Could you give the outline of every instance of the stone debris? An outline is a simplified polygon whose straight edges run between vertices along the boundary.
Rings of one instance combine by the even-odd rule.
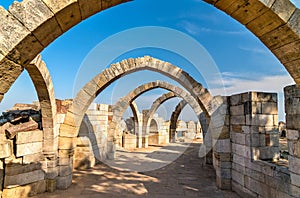
[[[37,129],[38,129],[38,123],[33,120],[30,120],[30,121],[16,125],[10,127],[5,130],[6,134],[9,139],[13,139],[17,134],[18,132],[27,131],[31,131]]]
[[[44,159],[43,154],[43,135],[41,114],[38,105],[16,104],[13,108],[3,113],[0,117],[0,164],[2,168],[0,170],[0,186],[2,193],[2,197],[26,197],[35,195],[39,193],[45,192],[46,188],[45,172],[43,168],[43,163]]]

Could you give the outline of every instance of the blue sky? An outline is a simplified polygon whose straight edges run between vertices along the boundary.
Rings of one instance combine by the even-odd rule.
[[[93,16],[79,24],[57,39],[42,52],[42,56],[50,71],[54,84],[56,97],[62,99],[75,97],[78,79],[87,73],[78,73],[84,66],[83,62],[89,53],[100,43],[114,35],[132,28],[155,26],[169,28],[179,31],[196,40],[210,55],[221,74],[228,95],[250,90],[259,91],[278,92],[280,101],[279,110],[279,118],[284,119],[282,97],[282,87],[293,83],[285,69],[268,49],[250,32],[246,28],[230,17],[213,7],[199,0],[138,0],[126,3],[104,11]],[[178,85],[173,81],[159,74],[147,71],[142,71],[124,77],[109,87],[97,97],[96,102],[113,103],[120,97],[124,95],[138,85],[159,79],[168,81]],[[134,49],[118,56],[112,62],[125,58],[149,55],[172,63],[186,70],[196,79],[204,85],[207,85],[207,80],[199,72],[199,65],[195,66],[184,57],[171,51],[148,47],[140,49]],[[0,105],[0,110],[8,109],[16,102],[30,103],[37,99],[36,94],[27,73],[24,72],[9,91]],[[149,108],[154,100],[166,91],[159,89],[142,95],[137,101],[140,109]],[[89,75],[86,75],[86,82],[91,74],[95,75],[108,65],[101,65],[98,61],[109,55],[110,50],[99,53],[98,58],[93,61],[100,66],[97,71],[91,70]],[[174,99],[159,109],[160,114],[168,117],[178,100]],[[121,47],[129,40],[134,42],[134,36],[127,37],[108,47],[113,50]],[[216,94],[221,93],[222,85],[217,83],[210,91]],[[160,38],[162,42],[178,42],[173,38],[164,36]],[[0,1],[1,5],[7,8],[12,1]],[[188,107],[182,115],[193,117]],[[299,0],[293,0],[299,5]],[[192,49],[186,52],[194,53]],[[84,80],[78,86],[83,86]],[[146,34],[145,39],[151,36]]]

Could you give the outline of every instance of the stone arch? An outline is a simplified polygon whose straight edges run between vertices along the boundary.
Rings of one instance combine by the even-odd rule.
[[[159,125],[155,118],[152,118],[150,122],[150,130],[149,128],[150,132],[158,132],[159,130]]]
[[[72,27],[94,14],[111,7],[128,1],[126,0],[115,0],[111,1],[103,0],[96,0],[90,1],[86,0],[76,1],[66,1],[56,2],[48,0],[25,0],[21,2],[14,2],[10,7],[8,11],[1,7],[0,10],[1,41],[0,52],[0,63],[2,67],[0,71],[2,89],[0,95],[0,100],[25,67],[47,46],[58,37]],[[266,45],[285,67],[298,85],[300,81],[300,74],[298,70],[300,59],[299,51],[300,47],[300,35],[299,26],[300,10],[293,5],[289,0],[274,0],[270,1],[260,0],[241,1],[229,0],[204,0],[208,3],[223,11],[244,25]]]
[[[148,70],[158,72],[171,78],[175,80],[181,84],[188,92],[197,99],[197,102],[201,107],[208,117],[210,112],[214,112],[214,108],[218,108],[218,104],[211,104],[213,98],[209,92],[200,84],[195,80],[187,73],[181,69],[167,62],[166,62],[147,56],[139,58],[129,58],[128,60],[124,60],[115,64],[112,64],[111,67],[106,69],[99,74],[95,77],[81,89],[75,98],[72,107],[68,111],[64,122],[60,128],[60,136],[65,137],[71,138],[77,136],[78,130],[78,125],[81,121],[84,113],[88,108],[91,103],[102,90],[103,90],[110,84],[117,79],[125,75],[138,71],[144,70]]]
[[[140,130],[140,124],[141,122],[140,117],[140,113],[138,109],[138,107],[135,101],[133,101],[130,103],[130,107],[131,109],[133,114],[134,126],[135,134],[138,134]]]
[[[118,130],[118,124],[122,119],[124,113],[128,107],[128,105],[140,95],[150,90],[157,88],[162,88],[170,91],[174,93],[176,97],[180,97],[186,99],[184,100],[188,101],[191,106],[197,115],[199,116],[202,111],[200,106],[197,102],[195,98],[191,97],[187,92],[180,88],[165,82],[161,81],[155,81],[157,82],[152,82],[142,85],[141,85],[123,97],[115,104],[113,108],[113,112],[112,123],[110,127],[110,134],[111,138],[114,138],[119,139],[120,134],[120,130]],[[149,120],[151,121],[153,117],[153,115]],[[148,132],[150,131],[145,131]]]
[[[145,128],[146,129],[142,129],[145,131],[145,134],[148,134],[147,128],[149,125],[149,123],[154,114],[161,104],[170,99],[176,97],[178,97],[178,95],[173,92],[169,92],[165,94],[164,94],[160,97],[154,101],[149,111],[148,110],[148,115],[147,115],[145,120],[143,120]],[[181,110],[182,110],[186,104],[190,104],[192,107],[193,105],[194,104],[189,102],[193,100],[191,96],[187,95],[187,97],[182,99],[186,102],[185,104]],[[198,118],[199,118],[200,114],[203,114],[199,112],[195,112]],[[181,111],[178,113],[180,114]]]
[[[37,54],[54,40],[70,28],[86,18],[100,11],[127,1],[121,0],[110,1],[102,0],[89,1],[85,0],[79,1],[72,1],[54,2],[46,0],[28,0],[14,3],[9,9],[9,12],[3,8],[0,8],[0,25],[2,28],[1,34],[0,59],[1,68],[0,73],[1,90],[0,99],[2,99],[4,95],[21,72],[23,67],[26,67]],[[287,69],[297,84],[300,84],[300,74],[298,68],[300,60],[299,50],[300,48],[300,38],[299,26],[300,10],[293,5],[289,0],[274,0],[270,1],[260,0],[243,1],[227,0],[205,0],[209,3],[228,14],[245,26],[265,44]]]
[[[59,129],[56,127],[57,121],[56,115],[57,113],[56,101],[54,92],[54,88],[51,76],[48,70],[46,64],[42,60],[41,55],[39,55],[25,67],[33,83],[37,94],[41,110],[42,119],[43,135],[43,150],[44,160],[47,161],[46,165],[46,177],[50,179],[57,176],[57,172],[52,167],[48,168],[48,164],[56,164],[57,159],[58,141]]]
[[[179,116],[181,112],[188,103],[184,100],[183,100],[179,102],[172,114],[170,120],[169,137],[169,141],[174,141],[175,136],[176,132],[177,122]]]
[[[57,151],[57,146],[58,130],[54,127],[56,123],[56,103],[54,91],[54,88],[50,74],[45,64],[42,60],[40,55],[38,55],[26,68],[31,78],[36,90],[38,97],[40,105],[42,117],[42,123],[44,134],[44,144],[43,148],[44,150],[44,154],[49,155],[54,155]]]
[[[143,123],[143,127],[144,134],[148,134],[149,132],[149,125],[156,111],[159,107],[162,104],[166,101],[172,98],[177,97],[175,93],[173,92],[169,92],[165,94],[164,94],[160,97],[155,100],[150,108],[150,110],[148,111],[146,116],[144,116]]]

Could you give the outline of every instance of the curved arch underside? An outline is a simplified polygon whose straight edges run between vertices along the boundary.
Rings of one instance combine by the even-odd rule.
[[[0,101],[23,70],[23,68],[30,68],[29,64],[44,48],[69,29],[88,17],[94,14],[111,7],[126,2],[123,0],[79,0],[65,1],[43,0],[24,0],[21,2],[16,2],[11,6],[8,11],[0,7],[0,85]],[[285,67],[298,85],[300,84],[300,73],[299,69],[300,61],[300,10],[293,5],[289,0],[205,0],[205,1],[228,14],[246,27],[264,43]],[[78,123],[74,122],[74,115],[82,119],[82,114],[87,107],[99,92],[107,86],[107,76],[113,76],[113,79],[118,78],[119,69],[124,70],[127,66],[131,69],[129,73],[138,70],[138,68],[132,68],[137,66],[146,68],[151,70],[155,68],[144,63],[149,63],[149,58],[140,58],[141,62],[134,60],[129,60],[115,65],[110,69],[105,72],[110,72],[98,79],[94,79],[93,85],[97,85],[96,92],[90,89],[86,89],[79,93],[79,99],[86,98],[82,101],[76,100],[65,121],[65,124],[77,131],[73,134],[62,134],[73,137],[78,133]],[[207,90],[197,86],[193,88],[193,82],[188,78],[187,82],[192,86],[185,88],[196,96],[199,92],[203,100],[203,108],[207,110],[206,115],[210,116],[215,110],[209,102],[213,100]],[[178,70],[166,70],[167,74],[171,73],[175,75],[179,75],[184,76],[182,71]],[[167,64],[157,61],[150,62],[163,68]],[[28,69],[31,78],[38,78],[35,73]],[[126,63],[134,61],[134,65]],[[198,93],[192,91],[199,89]],[[79,108],[80,104],[84,107]]]
[[[121,121],[124,113],[133,100],[134,101],[137,97],[146,92],[156,88],[162,88],[171,91],[177,97],[183,98],[184,100],[188,102],[193,109],[196,114],[196,115],[200,116],[202,112],[200,105],[198,104],[196,99],[192,97],[186,92],[182,89],[178,87],[162,81],[157,81],[141,85],[123,97],[114,105],[113,110],[113,116],[111,126],[112,129],[111,132],[115,132],[118,134],[117,130],[113,130],[118,128],[117,124],[118,125]],[[154,117],[148,114],[145,117],[147,118],[146,123],[147,121],[147,127],[152,119]],[[149,129],[148,126],[145,130],[144,128],[144,133],[147,134],[149,133]],[[114,138],[114,134],[109,134]]]
[[[81,89],[75,98],[72,106],[69,110],[66,116],[64,124],[61,125],[60,132],[60,136],[73,137],[77,137],[78,127],[78,123],[80,123],[82,119],[84,114],[92,102],[97,96],[103,90],[109,85],[116,80],[121,77],[137,71],[145,70],[149,70],[153,71],[158,72],[169,77],[173,79],[182,85],[197,101],[203,111],[207,113],[205,114],[209,116],[209,112],[214,112],[214,109],[218,106],[214,102],[212,105],[213,98],[209,92],[200,84],[195,80],[187,73],[181,69],[167,62],[162,61],[148,56],[144,57],[138,58],[132,58],[113,64],[108,68],[103,71],[95,77]],[[74,131],[73,134],[67,133],[69,134],[64,133],[67,131]]]
[[[9,12],[1,7],[0,10],[0,25],[2,28],[0,34],[1,41],[0,50],[0,62],[1,66],[0,73],[0,77],[1,88],[0,93],[1,99],[25,67],[47,46],[66,31],[90,16],[103,10],[122,3],[127,2],[127,0],[92,0],[55,1],[51,0],[25,0],[21,2],[15,2],[9,7]],[[204,0],[208,3],[223,11],[244,25],[265,44],[287,69],[298,85],[300,81],[300,74],[298,68],[300,61],[300,27],[299,29],[300,10],[293,5],[289,0],[273,0],[269,1],[263,0],[235,1],[237,0]]]

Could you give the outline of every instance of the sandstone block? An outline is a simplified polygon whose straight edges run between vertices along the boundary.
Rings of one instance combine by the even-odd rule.
[[[18,132],[17,136],[16,137],[16,144],[23,144],[35,142],[42,142],[43,140],[43,131],[41,130],[33,130],[35,131]]]
[[[5,142],[1,142],[0,145],[0,158],[6,158],[10,156],[11,156],[12,152],[12,142],[10,141],[3,141]]]
[[[274,117],[273,115],[257,114],[255,115],[246,115],[246,125],[263,126],[273,126],[278,124],[278,122],[274,121]]]
[[[222,178],[218,176],[216,176],[216,183],[217,187],[223,190],[231,190],[231,177],[230,179],[228,178]]]
[[[76,139],[78,138],[66,137],[59,137],[59,149],[72,149],[76,147]]]
[[[252,101],[261,102],[277,102],[277,93],[273,93],[257,92],[251,92],[251,95]]]
[[[262,102],[262,114],[270,114],[277,115],[278,113],[278,108],[277,103],[269,102]]]
[[[287,114],[286,117],[287,122],[286,123],[286,127],[287,129],[298,130],[300,129],[300,122],[299,124],[300,115],[296,114],[298,115],[291,115]]]
[[[232,152],[239,155],[240,156],[246,157],[247,158],[251,158],[251,156],[250,147],[243,145],[232,143]]]
[[[292,2],[287,2],[279,0],[277,0],[272,6],[271,8],[282,20],[287,21],[289,20],[291,16],[294,12],[296,8],[293,4]]]
[[[236,163],[232,163],[232,170],[234,170],[244,175],[245,173],[245,171],[246,167],[244,166],[242,166]]]
[[[244,186],[244,175],[239,172],[238,172],[234,170],[232,170],[232,180],[238,183],[243,186]]]
[[[3,189],[2,197],[8,197],[6,198],[12,197],[25,198],[29,197],[29,194],[31,189],[29,185],[25,185],[27,186],[20,186],[11,188],[7,188]]]
[[[290,140],[298,140],[299,138],[299,131],[297,130],[292,130],[288,129],[287,132],[287,139]]]
[[[246,121],[245,116],[231,116],[230,121],[231,124],[234,125],[245,125]]]
[[[67,158],[60,157],[58,163],[59,166],[65,166],[70,165],[73,161],[73,157]]]
[[[71,174],[72,174],[73,166],[73,164],[69,164],[71,165],[63,166],[59,166],[59,176],[67,176]]]
[[[241,105],[233,106],[230,107],[230,115],[235,116],[244,115],[244,106],[242,103]]]
[[[262,169],[262,165],[260,164],[256,161],[252,161],[252,159],[245,159],[245,167],[250,168],[248,169],[254,170],[258,172],[263,172]]]
[[[76,137],[77,135],[77,129],[76,127],[64,124],[61,124],[60,128],[59,132],[60,130],[60,136],[67,137]]]
[[[242,97],[241,99],[241,94],[236,94],[238,95],[234,95],[230,96],[230,105],[233,105],[231,106],[236,105],[237,105],[241,103]]]
[[[8,139],[13,139],[16,135],[18,132],[27,131],[36,130],[38,127],[38,123],[34,122],[36,121],[31,120],[28,122],[12,126],[10,128],[6,129],[6,135],[10,138]]]
[[[65,176],[58,176],[56,179],[56,185],[57,189],[63,189],[63,190],[68,188],[72,183],[72,174]]]
[[[74,153],[74,149],[63,149],[65,150],[60,149],[58,153],[58,157],[61,158],[67,158],[72,157]]]
[[[44,1],[47,5],[53,12],[56,16],[58,22],[62,28],[63,31],[66,31],[74,25],[80,22],[81,20],[81,16],[80,12],[79,5],[75,0],[69,1],[64,1],[60,3],[56,2],[58,1],[50,0],[44,0]]]
[[[300,176],[300,168],[299,170],[300,164],[300,158],[296,157],[289,156],[289,170],[294,173],[297,174],[299,174]]]
[[[242,166],[245,166],[245,158],[239,155],[235,154],[233,154],[233,162]]]
[[[54,179],[58,176],[59,172],[58,169],[60,169],[56,166],[57,167],[47,167],[47,169],[45,171],[45,179]]]
[[[20,144],[16,146],[16,157],[18,157],[32,154],[39,153],[43,151],[43,142],[33,142],[35,143]]]
[[[16,175],[12,175],[12,176],[5,175],[4,183],[4,187],[7,187],[17,185],[23,185],[32,183],[37,181],[44,180],[44,175],[45,175],[43,171],[41,170],[35,170],[35,171],[24,173]]]
[[[65,122],[64,121],[66,114],[64,114],[58,113],[56,116],[56,118],[57,124],[61,124]]]
[[[291,171],[290,175],[291,179],[291,184],[294,185],[298,187],[300,187],[300,175],[298,174],[292,173]]]
[[[245,187],[252,190],[253,191],[259,194],[260,195],[264,194],[263,193],[264,188],[267,188],[267,186],[263,183],[255,180],[250,177],[246,176],[245,177]]]
[[[300,197],[300,188],[294,185],[289,185],[289,194],[294,197]]]
[[[46,191],[46,182],[45,180],[41,180],[30,184],[29,185],[31,189],[29,195],[30,196],[32,196],[43,193]]]
[[[234,181],[232,183],[232,190],[241,196],[241,197],[254,198],[258,197],[257,193],[254,192],[246,188],[238,183]]]
[[[247,175],[247,176],[252,178],[260,182],[264,182],[263,183],[265,182],[265,177],[263,173],[261,172],[256,171],[248,168],[246,168],[245,175]]]
[[[47,179],[46,182],[46,191],[52,193],[50,192],[54,192],[56,189],[56,180],[54,179]]]
[[[231,151],[231,144],[230,139],[223,139],[221,140],[213,140],[214,148],[216,152],[226,153],[230,153]]]
[[[6,165],[5,172],[6,175],[8,176],[19,175],[19,174],[31,172],[37,170],[41,170],[42,168],[42,164],[38,162],[37,162],[30,164],[26,165],[16,164]]]
[[[231,140],[233,143],[237,143],[243,145],[247,144],[246,143],[246,134],[240,133],[231,132]]]

